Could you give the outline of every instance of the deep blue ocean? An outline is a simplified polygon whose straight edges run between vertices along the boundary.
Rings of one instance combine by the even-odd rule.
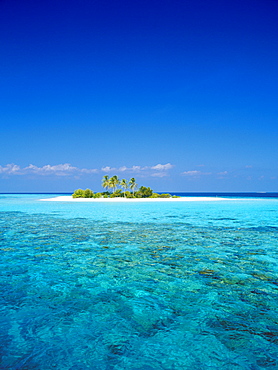
[[[183,195],[225,197],[225,200],[195,202],[93,203],[43,202],[41,198],[52,198],[54,194],[0,194],[0,283],[1,287],[0,304],[0,369],[79,370],[83,369],[102,370],[205,370],[209,369],[242,370],[278,369],[278,193],[183,193]]]

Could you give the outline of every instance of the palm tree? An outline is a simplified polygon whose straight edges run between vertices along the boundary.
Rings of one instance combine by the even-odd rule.
[[[125,192],[128,187],[128,183],[127,183],[126,179],[122,179],[120,183],[120,185],[123,189],[124,193],[124,198],[125,196]]]
[[[135,188],[136,190],[137,184],[135,178],[131,178],[129,182],[130,189],[133,191],[133,195],[134,197]]]
[[[119,182],[118,176],[114,175],[114,176],[110,178],[109,183],[111,188],[113,188],[113,193],[114,193],[120,181]]]
[[[108,175],[105,175],[102,180],[102,186],[107,192],[110,186],[110,182],[109,177]]]

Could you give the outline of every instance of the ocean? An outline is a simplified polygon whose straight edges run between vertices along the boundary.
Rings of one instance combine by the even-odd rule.
[[[41,202],[42,198],[52,198],[55,194],[0,194],[0,283],[1,287],[0,344],[0,369],[79,370],[83,369],[104,370],[205,370],[209,369],[242,370],[278,369],[278,193],[182,193],[183,196],[210,196],[227,198],[215,202],[93,203]]]

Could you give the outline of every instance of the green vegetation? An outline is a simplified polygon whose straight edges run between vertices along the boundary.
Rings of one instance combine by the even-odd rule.
[[[126,190],[128,189],[128,185],[129,185],[127,181],[125,180],[127,179],[122,179],[120,183],[120,185],[123,189],[124,193],[124,198],[125,196]]]
[[[93,193],[90,189],[86,189],[84,192],[84,197],[87,198],[91,198],[95,195]]]
[[[133,191],[133,197],[135,194],[135,190],[137,186],[135,178],[131,178],[129,182],[130,189]]]
[[[143,186],[142,185],[136,193],[136,197],[139,198],[147,198],[152,196],[153,195],[153,191],[149,186],[148,188]]]
[[[72,198],[84,198],[85,196],[85,191],[81,189],[79,189],[75,190],[75,191],[72,196],[74,197]]]
[[[102,180],[102,187],[106,190],[103,192],[99,192],[95,193],[89,189],[84,190],[80,189],[75,190],[71,197],[76,198],[113,198],[117,197],[132,198],[180,198],[177,196],[172,196],[169,194],[162,194],[154,193],[152,189],[149,187],[142,186],[136,191],[138,185],[136,182],[135,178],[132,178],[128,181],[125,179],[120,180],[116,175],[109,178],[109,176],[105,175]],[[118,185],[123,189],[117,189]],[[112,192],[108,191],[112,188]]]

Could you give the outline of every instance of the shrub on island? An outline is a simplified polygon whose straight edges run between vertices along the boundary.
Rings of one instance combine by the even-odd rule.
[[[87,189],[84,191],[84,197],[86,198],[90,198],[94,197],[94,193],[91,191],[93,190]]]
[[[153,192],[153,191],[149,186],[148,188],[144,186],[141,186],[138,191],[136,191],[134,195],[135,195],[136,198],[147,198],[152,196]]]
[[[73,198],[90,198],[94,197],[94,193],[89,189],[84,190],[82,189],[77,189],[72,195]]]
[[[115,192],[110,195],[110,198],[120,197],[124,197],[124,195],[120,189],[117,189]]]
[[[129,191],[125,191],[125,197],[128,198],[133,198],[134,196],[132,195],[134,194]]]
[[[171,195],[167,193],[168,194],[163,194],[153,193],[151,197],[152,198],[169,198],[173,197]]]
[[[85,191],[81,189],[77,189],[77,191],[76,189],[72,195],[73,198],[84,198],[85,196]]]

